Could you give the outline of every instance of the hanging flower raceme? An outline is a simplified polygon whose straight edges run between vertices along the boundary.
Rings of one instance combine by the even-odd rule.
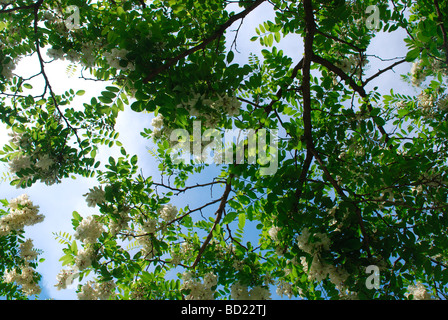
[[[34,225],[43,221],[45,217],[41,214],[39,214],[39,207],[34,205],[31,201],[26,194],[22,194],[22,195],[10,201],[8,206],[10,209],[10,213],[0,218],[0,236],[9,234],[12,230],[22,230],[25,226],[29,226]]]

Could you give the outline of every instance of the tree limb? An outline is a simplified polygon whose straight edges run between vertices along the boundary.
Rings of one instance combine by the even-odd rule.
[[[212,238],[213,234],[213,232],[220,221],[225,208],[226,203],[231,190],[231,181],[233,176],[231,174],[226,184],[226,187],[222,197],[221,200],[220,204],[217,211],[215,212],[216,218],[214,224],[207,237],[199,250],[198,254],[191,268],[195,268],[199,262],[207,246]]]
[[[174,65],[180,60],[199,50],[204,49],[208,44],[222,36],[226,29],[230,27],[234,22],[247,16],[247,15],[261,4],[267,0],[256,0],[253,4],[243,11],[229,18],[229,20],[218,28],[211,36],[205,39],[198,45],[183,52],[175,57],[168,60],[165,64],[154,70],[150,72],[148,76],[143,79],[143,83],[146,83],[150,81],[159,74]]]

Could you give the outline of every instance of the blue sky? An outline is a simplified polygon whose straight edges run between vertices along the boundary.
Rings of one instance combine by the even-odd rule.
[[[98,212],[93,208],[87,207],[83,194],[97,184],[96,180],[78,177],[76,180],[68,179],[63,180],[60,184],[48,186],[37,183],[30,188],[23,190],[10,186],[8,182],[0,182],[0,198],[9,200],[18,196],[23,193],[27,193],[34,204],[39,205],[41,213],[45,215],[44,222],[34,226],[26,228],[26,237],[33,239],[35,247],[44,250],[42,257],[46,259],[39,267],[37,271],[43,275],[41,298],[68,299],[76,299],[75,289],[70,289],[58,291],[54,286],[56,282],[56,276],[62,268],[61,263],[58,261],[62,254],[62,246],[54,239],[53,232],[63,231],[73,233],[70,221],[73,211],[78,211],[83,217]],[[150,127],[152,115],[144,113],[136,114],[128,108],[118,116],[116,129],[120,134],[119,139],[123,144],[129,154],[137,154],[139,158],[139,164],[145,175],[159,177],[154,161],[148,153],[146,148],[150,146],[150,142],[139,135],[144,127]],[[105,85],[97,82],[80,80],[76,76],[69,78],[66,73],[67,62],[55,62],[47,66],[47,72],[55,92],[59,94],[71,88],[75,90],[83,89],[87,91],[85,96],[77,97],[72,105],[81,104],[99,93]],[[260,52],[259,43],[248,41],[255,33],[255,29],[262,21],[274,19],[270,4],[265,3],[244,19],[244,26],[239,30],[237,48],[240,53],[235,52],[235,62],[246,63],[249,52]],[[398,31],[374,39],[369,49],[369,54],[374,54],[386,59],[405,55],[407,51],[402,41],[404,33]],[[386,93],[393,87],[397,92],[412,94],[412,89],[400,80],[399,75],[410,71],[410,64],[406,63],[395,68],[396,73],[389,71],[384,75],[370,83],[370,88],[377,85]],[[285,54],[293,58],[295,63],[301,59],[303,51],[303,44],[301,39],[290,35],[276,46],[284,50]],[[35,56],[28,59],[23,59],[15,71],[17,75],[32,75],[40,70]],[[379,60],[371,58],[369,74],[372,74],[388,65],[392,62],[377,64]],[[106,159],[111,155],[119,155],[119,148],[104,149],[98,154],[99,158]],[[0,147],[9,140],[5,126],[0,124]],[[192,200],[191,208],[201,203],[199,197]],[[40,92],[39,82],[33,83],[36,92]],[[0,173],[7,171],[7,167],[0,164]],[[229,32],[228,37],[233,40],[234,32]],[[238,27],[237,23],[230,30]],[[276,298],[274,290],[271,295]],[[175,200],[181,203],[182,198]]]

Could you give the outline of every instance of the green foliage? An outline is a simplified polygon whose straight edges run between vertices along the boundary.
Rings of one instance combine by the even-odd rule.
[[[132,299],[267,298],[262,294],[277,289],[278,295],[311,299],[372,299],[447,298],[448,271],[447,169],[448,136],[447,113],[448,15],[445,1],[296,1],[270,0],[273,18],[251,26],[246,24],[265,1],[239,1],[237,13],[228,1],[120,1],[21,1],[0,5],[0,120],[12,133],[10,141],[0,148],[0,159],[11,168],[1,179],[25,190],[39,181],[49,185],[77,176],[95,178],[100,185],[83,196],[96,211],[91,221],[74,211],[71,219],[74,233],[54,232],[55,240],[64,246],[61,265],[72,269],[80,281],[93,274],[98,297],[105,298],[102,287],[114,282],[114,294],[106,290],[109,299]],[[278,130],[278,145],[243,149],[245,158],[255,154],[257,161],[216,165],[193,157],[184,162],[174,161],[171,133],[188,132],[183,149],[194,149],[194,121],[201,121],[200,135],[213,128],[221,138],[228,129],[255,130],[258,138],[265,129],[267,142]],[[126,151],[115,128],[121,112],[128,108],[149,120],[154,115],[153,123],[140,133],[155,145],[148,152],[156,159],[160,177],[145,177],[140,159]],[[51,84],[55,81],[47,72],[47,64],[63,59],[71,61],[65,72],[72,77],[81,69],[81,78],[103,82],[105,87],[84,103],[77,102],[90,90],[87,81],[84,88],[56,92]],[[381,30],[383,35],[402,30],[407,51],[378,71],[368,68],[374,61],[390,61],[367,53]],[[16,259],[23,232],[0,236],[0,274],[25,262]],[[28,78],[13,71],[21,58],[30,54],[39,61],[39,73]],[[383,88],[380,82],[401,64],[408,64],[412,72],[401,75],[403,82],[392,88]],[[243,58],[238,49],[238,33],[246,32],[257,51]],[[0,294],[12,299],[26,298],[17,287],[0,281]],[[368,288],[366,268],[372,265],[380,269],[379,288]],[[289,56],[285,47],[291,40],[304,48],[300,62]],[[97,152],[102,147],[119,149],[120,155],[101,163]],[[76,5],[80,13],[76,27],[66,25],[68,5]],[[268,175],[261,174],[268,166],[259,155],[275,153],[276,170]],[[403,83],[418,93],[398,92]],[[41,78],[43,91],[29,83]],[[80,296],[87,295],[84,283],[77,288]],[[374,6],[377,17],[368,12]]]

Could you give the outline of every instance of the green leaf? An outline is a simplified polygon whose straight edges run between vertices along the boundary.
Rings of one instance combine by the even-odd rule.
[[[232,211],[232,212],[227,213],[223,219],[222,222],[224,224],[228,224],[234,221],[238,213],[236,211]]]
[[[243,230],[245,225],[246,220],[246,216],[245,213],[240,213],[238,217],[238,228],[239,230]]]
[[[420,49],[418,48],[417,48],[410,50],[407,54],[405,59],[409,62],[413,62],[418,56],[419,58],[420,53]]]
[[[142,104],[142,102],[140,101],[135,101],[135,102],[131,104],[131,109],[136,112],[139,112],[143,111]]]
[[[78,90],[76,93],[76,95],[81,96],[85,94],[85,90]]]
[[[233,51],[229,51],[228,56],[227,54],[227,59],[226,59],[228,63],[231,63],[233,61],[234,57],[234,53]]]
[[[135,166],[138,160],[138,159],[137,155],[133,155],[131,158],[131,160],[130,160],[132,165]]]

